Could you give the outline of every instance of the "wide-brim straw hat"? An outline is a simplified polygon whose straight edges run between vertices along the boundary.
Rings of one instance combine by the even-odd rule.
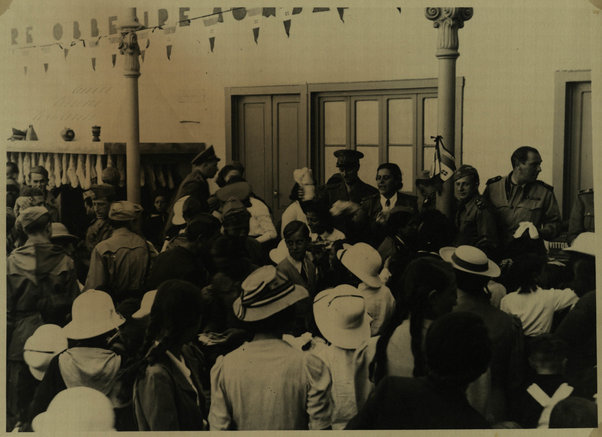
[[[303,287],[293,283],[289,280],[273,266],[264,266],[257,269],[248,276],[241,284],[242,292],[240,296],[233,302],[233,310],[237,318],[243,321],[250,322],[262,320],[267,318],[283,310],[301,300],[309,297],[308,291]]]
[[[564,251],[580,253],[588,255],[595,256],[596,254],[596,240],[594,232],[583,232],[578,235],[573,242],[570,247],[565,248]]]
[[[342,249],[337,252],[337,257],[346,268],[363,282],[372,288],[378,288],[384,285],[379,276],[379,272],[382,264],[382,259],[378,251],[368,244],[362,242],[352,245],[344,244]]]
[[[39,381],[41,381],[50,362],[54,356],[68,348],[68,342],[63,330],[60,326],[52,324],[46,324],[37,328],[35,332],[27,339],[24,346],[23,357],[33,376]]]
[[[125,319],[116,311],[111,296],[101,290],[87,290],[78,296],[74,301],[72,307],[72,321],[65,326],[63,330],[67,338],[76,340],[92,338],[116,329],[124,323]]]
[[[324,338],[337,347],[344,349],[355,349],[371,337],[370,317],[366,311],[364,298],[355,287],[347,284],[342,284],[334,288],[322,291],[314,298],[313,309],[315,321]]]
[[[462,245],[458,247],[444,247],[440,249],[439,254],[443,260],[451,264],[455,269],[477,275],[489,277],[498,277],[501,271],[498,265],[487,257],[483,251],[473,246]]]
[[[269,255],[270,259],[276,264],[278,264],[284,260],[289,254],[288,248],[286,245],[285,240],[281,240],[278,244],[276,248],[270,250]]]

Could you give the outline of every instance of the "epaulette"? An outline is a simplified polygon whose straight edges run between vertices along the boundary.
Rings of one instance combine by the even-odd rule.
[[[492,183],[496,182],[502,179],[502,176],[497,176],[492,178],[491,178],[487,180],[486,184],[488,185]]]
[[[587,188],[589,189],[585,189],[579,190],[578,194],[580,195],[589,194],[593,194],[594,191],[593,188]]]
[[[482,196],[477,196],[475,203],[478,209],[485,209],[487,208],[489,204],[486,199]]]
[[[542,181],[538,180],[536,180],[535,183],[536,183],[543,186],[549,190],[552,191],[554,190],[553,186],[550,185]]]

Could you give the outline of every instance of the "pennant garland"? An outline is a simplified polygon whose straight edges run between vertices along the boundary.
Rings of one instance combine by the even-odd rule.
[[[215,43],[215,37],[211,37],[209,38],[210,48],[211,52],[213,52]]]
[[[111,57],[112,55],[112,66],[115,67],[116,61],[116,54],[112,54]]]
[[[92,68],[95,72],[96,68],[96,59],[97,58],[93,57],[91,58]]]
[[[283,21],[284,27],[287,37],[290,37],[290,31],[291,23],[291,19],[288,19]]]
[[[400,15],[402,11],[402,8],[400,7],[398,7],[396,8],[399,13]]]
[[[65,48],[64,50],[63,48],[64,54],[64,58],[66,59],[68,55],[69,51],[69,49]]]
[[[257,45],[258,42],[259,32],[260,28],[258,27],[254,27],[253,30],[254,40]]]
[[[276,8],[274,7],[271,7],[267,8],[263,8],[263,10],[262,15],[265,17],[276,16]]]
[[[315,7],[312,12],[314,13],[321,12],[325,12],[330,10],[330,8],[328,7]]]
[[[48,65],[48,63],[44,63],[44,71],[47,72],[48,70],[49,63]]]
[[[171,58],[172,46],[171,44],[166,46],[166,51],[168,60],[172,59]]]
[[[344,23],[344,14],[346,8],[347,10],[347,7],[338,7],[337,10],[341,21]]]

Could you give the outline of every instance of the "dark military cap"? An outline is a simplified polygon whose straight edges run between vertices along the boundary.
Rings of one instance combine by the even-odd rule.
[[[203,163],[211,161],[218,161],[221,159],[216,156],[213,146],[210,146],[210,147],[204,150],[197,155],[196,154],[195,158],[191,161],[192,165],[200,165]]]
[[[473,176],[474,180],[478,185],[479,181],[479,178],[478,171],[472,166],[464,164],[465,165],[462,165],[454,172],[453,177],[453,181],[456,181],[467,176]]]
[[[364,154],[356,150],[346,149],[341,149],[334,152],[334,156],[337,158],[336,166],[340,168],[340,167],[344,167],[353,166],[359,165],[359,160],[364,157]]]
[[[115,197],[115,189],[113,185],[107,184],[95,184],[90,187],[90,189],[94,194],[94,199],[97,200],[104,199],[109,200],[113,200]]]

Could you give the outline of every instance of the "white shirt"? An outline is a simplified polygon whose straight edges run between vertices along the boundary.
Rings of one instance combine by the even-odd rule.
[[[380,197],[380,203],[383,211],[390,211],[395,205],[397,201],[397,193],[396,193],[389,199],[386,198],[386,197],[381,194]],[[389,206],[386,206],[387,199],[388,200],[390,201]]]
[[[273,239],[277,237],[277,232],[273,223],[271,217],[268,207],[261,201],[255,198],[250,197],[251,206],[246,209],[251,215],[249,222],[249,236],[254,238],[261,243]]]
[[[283,231],[287,224],[295,220],[303,222],[307,225],[307,218],[300,205],[299,201],[293,201],[285,210],[282,215],[281,220],[281,237],[284,238]]]
[[[521,294],[517,292],[512,292],[503,297],[500,304],[500,309],[505,312],[516,316],[521,320],[523,329],[524,335],[529,336],[536,336],[550,332],[554,314],[554,312],[574,305],[579,299],[572,289],[542,289],[538,287],[534,292]]]
[[[395,310],[395,300],[389,288],[384,285],[378,288],[372,288],[363,282],[358,285],[357,289],[364,298],[365,299],[366,311],[372,319],[370,323],[371,332],[371,336],[379,335],[382,327],[392,316]]]

